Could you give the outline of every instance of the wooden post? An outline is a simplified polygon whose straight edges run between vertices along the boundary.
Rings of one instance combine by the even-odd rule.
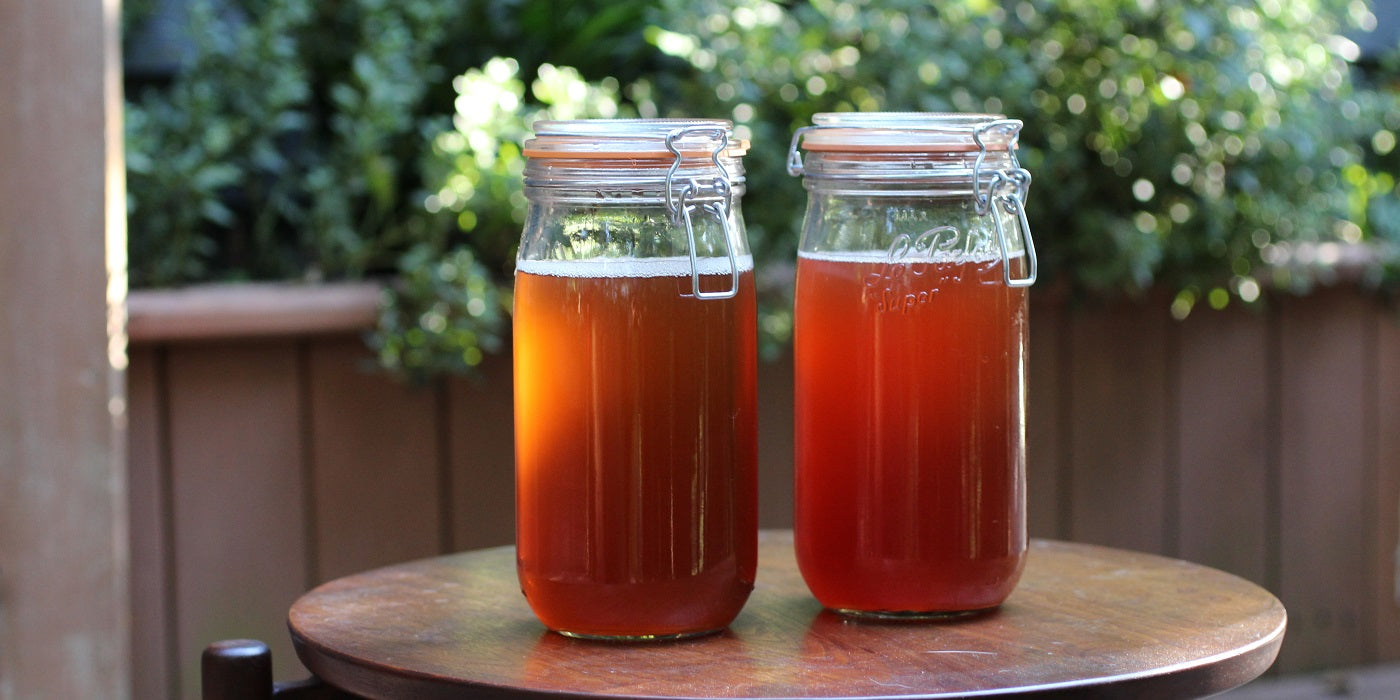
[[[125,288],[125,215],[118,32],[119,0],[5,0],[0,3],[0,700],[27,698],[130,698],[130,659],[125,454],[123,440],[125,344],[122,331]]]

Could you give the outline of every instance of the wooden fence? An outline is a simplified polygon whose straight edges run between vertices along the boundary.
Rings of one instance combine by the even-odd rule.
[[[131,299],[129,391],[135,696],[145,698],[194,697],[200,648],[218,638],[253,636],[272,643],[279,679],[300,675],[283,625],[286,609],[299,594],[321,581],[386,563],[512,541],[512,427],[509,359],[489,357],[480,376],[411,389],[373,371],[358,335],[370,320],[374,291],[344,286],[307,298],[293,292],[137,293]],[[1278,670],[1301,671],[1400,660],[1400,608],[1397,604],[1397,512],[1400,508],[1400,330],[1395,314],[1354,290],[1334,287],[1305,298],[1278,299],[1265,310],[1195,311],[1185,322],[1171,319],[1162,303],[1079,309],[1034,297],[1032,304],[1028,485],[1032,535],[1120,546],[1186,558],[1237,573],[1279,594],[1291,616]],[[760,367],[762,526],[787,528],[791,521],[791,362],[783,359]]]

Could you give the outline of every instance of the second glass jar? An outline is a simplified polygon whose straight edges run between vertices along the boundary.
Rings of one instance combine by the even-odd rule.
[[[789,158],[789,172],[802,175],[809,195],[798,261],[795,312],[795,540],[800,571],[813,594],[826,607],[849,615],[905,618],[936,617],[994,608],[1003,602],[1019,580],[1026,550],[1025,495],[1026,287],[1034,281],[1036,262],[1023,207],[1030,176],[1016,161],[1015,146],[1021,123],[998,115],[854,113],[821,115],[794,136]]]

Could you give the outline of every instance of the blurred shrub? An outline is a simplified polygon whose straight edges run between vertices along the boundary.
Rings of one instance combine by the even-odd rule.
[[[1388,56],[1355,80],[1356,47],[1341,33],[1374,20],[1359,0],[1166,3],[1161,0],[976,0],[934,4],[913,0],[684,0],[466,3],[444,0],[227,0],[217,5],[191,0],[193,58],[169,84],[132,92],[127,121],[132,281],[137,285],[171,285],[214,278],[393,278],[372,344],[386,366],[414,377],[470,367],[500,343],[522,210],[520,142],[538,116],[727,116],[751,141],[746,217],[762,276],[762,331],[769,352],[781,346],[790,331],[791,268],[806,192],[783,169],[791,132],[820,110],[996,111],[1025,120],[1020,158],[1035,177],[1028,206],[1046,283],[1092,298],[1168,290],[1181,317],[1197,303],[1259,302],[1271,288],[1303,291],[1332,271],[1326,250],[1365,243],[1380,254],[1364,278],[1379,287],[1400,287],[1400,198],[1396,194],[1399,58]]]
[[[1371,119],[1356,126],[1365,154],[1362,162],[1350,164],[1342,171],[1348,186],[1349,221],[1356,225],[1362,236],[1377,252],[1376,264],[1365,271],[1365,282],[1381,289],[1389,299],[1400,299],[1400,180],[1400,150],[1397,146],[1397,138],[1400,134],[1400,45],[1379,58],[1363,73],[1362,82],[1367,89],[1358,97],[1363,106],[1361,112]]]
[[[1400,241],[1388,209],[1397,206],[1393,164],[1376,159],[1392,152],[1400,113],[1395,91],[1356,89],[1351,76],[1357,48],[1340,33],[1370,16],[1358,2],[1160,2],[1153,0],[1030,0],[931,4],[917,0],[819,0],[782,6],[760,0],[664,0],[665,30],[652,30],[658,47],[684,58],[696,69],[687,76],[665,76],[684,106],[729,114],[753,132],[750,192],[775,204],[748,210],[769,259],[791,260],[800,191],[782,171],[789,133],[817,111],[852,110],[983,111],[1024,119],[1020,159],[1035,177],[1027,207],[1047,281],[1093,297],[1141,294],[1152,287],[1176,292],[1180,316],[1198,299],[1257,301],[1269,285],[1305,291],[1314,279],[1308,270],[1278,263],[1326,242]]]
[[[471,69],[451,81],[457,94],[451,128],[436,133],[423,157],[427,181],[439,186],[424,197],[422,206],[430,215],[451,217],[456,227],[439,230],[419,241],[399,260],[399,282],[387,290],[378,328],[369,340],[385,367],[420,381],[440,372],[463,372],[481,362],[483,351],[498,350],[507,290],[497,288],[507,284],[526,205],[522,182],[524,161],[520,148],[534,121],[549,114],[558,119],[629,116],[619,109],[614,80],[589,86],[574,69],[542,65],[530,91],[536,106],[528,103],[516,60],[493,57],[482,69]],[[484,256],[490,268],[477,263]]]
[[[583,63],[617,61],[640,72],[656,64],[632,55],[642,50],[665,63],[641,38],[644,4],[579,1],[558,12],[551,2],[460,3],[455,0],[345,0],[329,3],[306,0],[189,0],[191,60],[168,82],[130,88],[126,113],[131,282],[135,287],[168,286],[214,279],[353,279],[380,275],[392,280],[371,343],[386,366],[411,377],[468,368],[498,344],[519,218],[509,209],[520,196],[518,144],[542,102],[579,116],[597,116],[589,102],[571,102],[577,73],[544,63],[556,50]],[[522,57],[498,65],[485,80],[503,80],[499,66],[511,66],[502,88],[511,100],[485,104],[479,65],[505,51]],[[542,76],[536,95],[526,96],[515,75],[522,60]],[[153,19],[153,4],[128,4],[127,29]],[[606,39],[614,32],[637,37],[631,42]]]

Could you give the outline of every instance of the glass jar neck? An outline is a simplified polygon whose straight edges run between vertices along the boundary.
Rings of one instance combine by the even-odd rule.
[[[740,158],[720,157],[721,169],[709,161],[684,160],[673,172],[670,161],[628,159],[624,160],[547,158],[527,161],[524,173],[525,195],[532,201],[545,203],[649,206],[667,204],[669,190],[672,203],[686,195],[687,201],[694,203],[717,202],[737,198],[745,193],[745,172]]]
[[[525,142],[524,190],[530,206],[519,256],[521,261],[683,257],[691,278],[690,294],[699,299],[730,299],[739,293],[741,272],[753,268],[737,209],[745,178],[741,160],[748,144],[733,137],[731,122],[720,120],[581,120],[564,122],[548,121],[535,123],[535,136]],[[700,278],[717,269],[730,279],[719,289],[705,288]]]
[[[696,204],[729,200],[742,193],[744,180],[742,160],[748,143],[734,138],[730,121],[720,120],[624,119],[606,120],[541,121],[535,124],[535,136],[524,143],[524,153],[527,157],[524,178],[526,196],[536,201],[633,205],[665,204],[675,210],[679,201]]]
[[[999,115],[930,113],[822,113],[814,116],[812,125],[795,131],[789,152],[788,173],[804,176],[805,187],[815,192],[830,194],[924,196],[945,198],[972,197],[978,200],[978,210],[984,209],[991,188],[1007,178],[1030,180],[1020,167],[1014,152],[1022,122]],[[805,161],[798,148],[807,150]]]
[[[913,196],[945,199],[976,198],[995,184],[997,173],[1019,168],[1013,157],[1006,151],[986,153],[979,161],[978,154],[969,152],[915,153],[865,153],[830,151],[813,151],[808,153],[803,164],[803,186],[814,193],[835,195],[909,197]]]
[[[1029,286],[1036,278],[1036,259],[1024,207],[1031,176],[1020,166],[1014,153],[1022,122],[999,115],[923,113],[826,113],[813,116],[813,124],[794,131],[789,151],[788,173],[803,176],[804,186],[819,198],[860,197],[873,206],[889,209],[901,200],[926,200],[943,204],[967,203],[979,221],[990,223],[1004,266],[1007,286]],[[1011,256],[1022,240],[1029,266],[1024,277],[1011,277]]]

